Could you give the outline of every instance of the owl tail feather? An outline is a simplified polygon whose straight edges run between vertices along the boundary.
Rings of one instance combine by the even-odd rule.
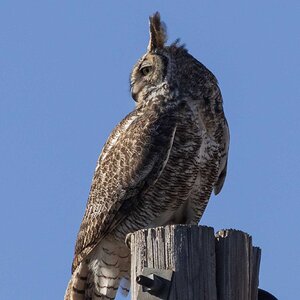
[[[68,285],[65,295],[64,300],[84,300],[88,299],[85,296],[86,292],[87,280],[88,272],[88,268],[86,263],[82,262],[78,267],[73,273],[72,277],[69,282]]]
[[[99,276],[97,285],[95,287],[93,279],[92,282],[88,272],[85,272],[84,267],[81,262],[81,264],[78,269],[74,272],[70,281],[69,282],[64,299],[65,300],[114,300],[118,289],[120,279],[117,275],[115,279]],[[123,292],[123,286],[122,289]]]
[[[88,260],[82,261],[73,273],[72,277],[69,283],[64,300],[114,300],[116,296],[119,287],[122,294],[127,296],[130,286],[129,272],[130,264],[130,254],[128,248],[122,243],[119,245],[114,241],[105,238],[94,250],[89,256]]]
[[[95,276],[93,278],[89,278],[88,281],[92,283],[93,287],[93,295],[98,296],[91,299],[104,300],[114,300],[119,287],[123,295],[129,292],[129,280],[130,256],[129,249],[125,245],[110,238],[105,238],[98,245],[90,257],[89,267],[91,276]]]

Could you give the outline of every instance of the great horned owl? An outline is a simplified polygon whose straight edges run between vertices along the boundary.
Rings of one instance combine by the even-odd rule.
[[[86,209],[77,238],[72,269],[72,276],[66,292],[65,299],[114,299],[119,285],[123,292],[127,293],[130,264],[129,250],[125,243],[126,235],[139,229],[170,224],[197,224],[205,209],[213,189],[217,195],[222,188],[226,174],[229,139],[229,131],[223,110],[221,93],[216,78],[204,65],[199,62],[177,41],[169,46],[165,45],[167,39],[165,26],[160,20],[160,16],[158,12],[150,18],[150,39],[147,52],[135,65],[131,74],[131,92],[136,104],[136,108],[120,122],[112,132],[101,153],[94,175]]]

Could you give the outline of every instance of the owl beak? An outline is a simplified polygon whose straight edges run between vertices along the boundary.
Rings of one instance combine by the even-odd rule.
[[[138,92],[133,88],[135,87],[131,87],[131,92],[132,98],[133,98],[135,102],[137,102],[137,98]]]
[[[132,93],[132,97],[135,102],[137,102],[137,93]]]

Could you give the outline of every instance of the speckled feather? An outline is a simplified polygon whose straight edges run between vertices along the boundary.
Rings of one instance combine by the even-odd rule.
[[[217,195],[222,188],[226,175],[229,140],[229,130],[223,111],[222,96],[215,77],[207,68],[190,55],[186,49],[177,42],[165,47],[166,35],[165,25],[160,21],[160,17],[157,12],[150,20],[150,39],[147,52],[135,65],[131,75],[131,93],[137,104],[135,109],[120,122],[110,136],[101,153],[95,172],[86,209],[77,239],[72,270],[73,274],[64,299],[84,300],[89,299],[114,299],[120,280],[125,277],[125,285],[121,284],[121,290],[127,293],[130,264],[129,250],[125,244],[126,235],[139,229],[154,226],[183,223],[192,224],[198,223],[205,209],[213,188]]]

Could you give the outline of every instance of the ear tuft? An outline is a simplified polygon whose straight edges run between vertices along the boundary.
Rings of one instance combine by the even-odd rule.
[[[165,23],[161,22],[160,15],[157,11],[154,15],[149,18],[150,22],[149,27],[150,25],[150,38],[148,48],[147,47],[148,51],[149,52],[153,51],[157,49],[162,49],[167,40],[167,32]]]

